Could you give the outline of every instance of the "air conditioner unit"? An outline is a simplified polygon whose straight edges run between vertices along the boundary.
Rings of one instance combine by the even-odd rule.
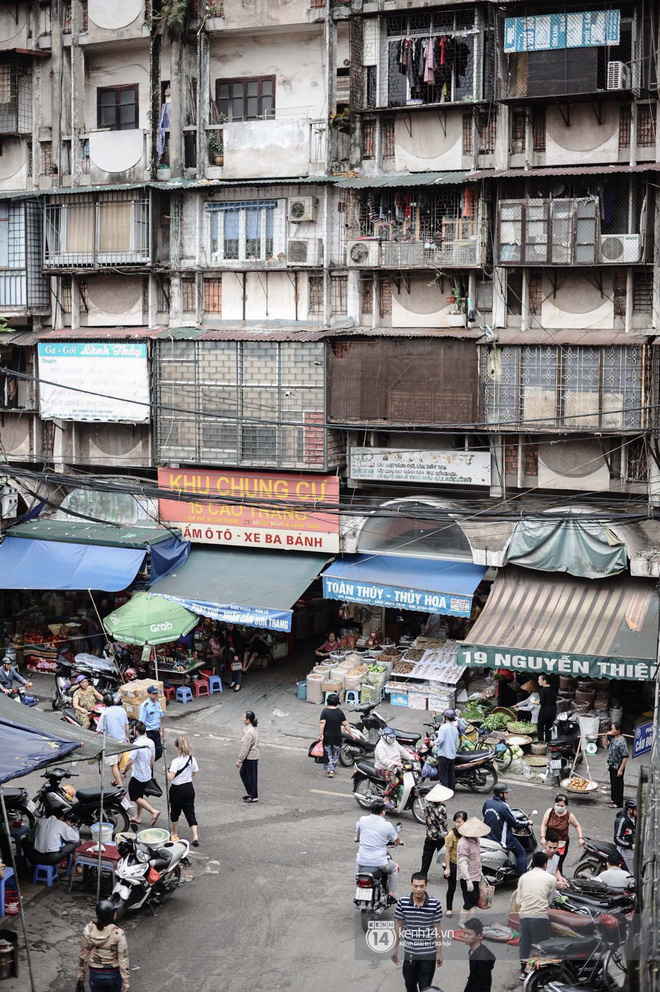
[[[318,202],[318,198],[311,196],[302,196],[294,199],[290,199],[288,203],[288,221],[297,222],[314,221],[316,217],[316,213]]]
[[[624,63],[620,61],[610,61],[607,67],[607,90],[619,90],[628,88],[630,80],[630,72],[628,66]]]
[[[294,265],[308,265],[313,266],[322,265],[323,261],[323,243],[322,239],[292,239],[288,241],[287,259],[288,263]]]
[[[347,243],[346,254],[347,264],[350,267],[375,266],[379,265],[379,256],[380,242],[376,240],[371,241],[352,241]]]
[[[635,263],[639,261],[641,253],[641,239],[639,234],[610,234],[601,236],[601,258],[602,262]]]

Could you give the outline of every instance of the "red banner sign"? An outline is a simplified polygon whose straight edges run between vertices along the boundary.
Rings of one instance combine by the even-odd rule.
[[[339,516],[336,508],[339,498],[339,479],[335,476],[186,469],[160,468],[158,475],[158,487],[200,497],[198,501],[190,502],[173,499],[160,499],[159,514],[162,521],[181,529],[183,538],[199,543],[335,553],[339,552]],[[220,499],[210,502],[204,499],[209,496],[226,497],[227,503]],[[330,508],[324,512],[324,504]]]

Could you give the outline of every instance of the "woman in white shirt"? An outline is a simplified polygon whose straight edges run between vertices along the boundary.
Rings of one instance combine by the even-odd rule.
[[[178,820],[183,812],[191,830],[192,836],[192,845],[197,847],[199,843],[197,820],[195,810],[195,792],[193,782],[193,778],[199,769],[188,740],[185,736],[181,736],[176,739],[175,744],[178,754],[171,764],[167,774],[170,784],[170,803],[172,827],[172,839],[176,841]]]

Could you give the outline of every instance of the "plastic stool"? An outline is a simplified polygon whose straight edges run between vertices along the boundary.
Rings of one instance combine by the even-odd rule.
[[[346,690],[345,697],[345,702],[347,706],[350,703],[355,705],[359,704],[359,691],[354,689]]]
[[[58,870],[57,865],[45,865],[37,864],[34,866],[33,879],[33,884],[35,884],[39,881],[45,881],[48,887],[51,887],[58,878]]]
[[[213,694],[215,692],[223,693],[222,681],[220,676],[210,674],[205,676],[209,689],[209,694]]]
[[[15,889],[16,887],[16,881],[14,877],[14,873],[12,868],[6,867],[4,873],[4,878],[0,879],[0,918],[5,917],[5,886],[8,881],[13,880],[12,884]]]
[[[338,690],[333,690],[325,692],[324,699],[325,705],[329,704],[328,703],[328,697],[331,695],[335,694],[339,696],[341,702],[342,693],[337,691]]]
[[[209,685],[205,677],[200,679],[192,683],[192,690],[196,699],[203,695],[210,695]]]
[[[164,687],[163,691],[167,701],[171,701],[175,696],[176,692],[176,688],[173,686],[167,686],[169,687]]]
[[[21,825],[23,826],[10,828],[10,832],[15,844],[16,861],[20,878],[26,873],[27,867],[27,863],[22,850],[22,839],[28,835],[30,827],[26,825]]]
[[[186,686],[181,686],[176,689],[176,701],[183,703],[187,703],[193,701],[193,696],[192,692],[190,688]]]

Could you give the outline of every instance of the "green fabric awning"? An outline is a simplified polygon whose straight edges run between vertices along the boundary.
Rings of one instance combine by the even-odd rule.
[[[566,572],[576,576],[592,579],[602,578],[622,572],[627,566],[627,553],[625,545],[604,525],[585,516],[559,520],[550,515],[544,520],[524,520],[517,523],[507,552],[507,561],[513,564],[549,572]]]
[[[103,624],[106,632],[119,642],[142,645],[146,644],[155,645],[172,642],[188,633],[198,623],[198,616],[179,604],[144,592],[138,592],[124,605],[103,619]]]
[[[241,549],[194,547],[184,565],[151,587],[151,593],[179,603],[194,613],[227,622],[286,632],[291,631],[292,607],[329,560],[329,556],[302,552],[264,551]]]
[[[172,539],[172,531],[164,527],[140,525],[134,526],[118,526],[111,524],[102,524],[83,521],[73,521],[47,518],[39,519],[11,528],[8,532],[12,537],[16,537],[72,543],[131,548],[147,548],[151,545]]]
[[[649,681],[655,677],[658,624],[658,596],[653,581],[623,576],[592,581],[554,574],[545,575],[507,566],[497,577],[485,606],[465,641],[459,646],[458,663],[470,667],[505,668],[520,671],[640,681]]]
[[[0,718],[22,724],[43,734],[52,734],[59,738],[83,745],[61,760],[66,761],[95,759],[101,754],[103,746],[103,735],[72,725],[62,719],[60,715],[54,712],[43,712],[35,707],[28,707],[7,698],[4,694],[0,694]],[[106,738],[106,755],[109,756],[133,749],[132,745]]]

